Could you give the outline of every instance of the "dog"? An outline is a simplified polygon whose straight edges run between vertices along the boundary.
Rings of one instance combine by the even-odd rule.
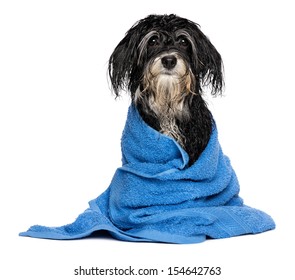
[[[130,91],[132,102],[136,107],[144,121],[154,129],[175,139],[178,143],[189,155],[189,165],[193,165],[207,145],[214,125],[214,121],[205,101],[202,97],[205,89],[209,89],[213,96],[221,95],[224,86],[222,58],[211,42],[201,31],[199,25],[185,18],[172,14],[168,15],[150,15],[134,24],[114,50],[109,59],[108,71],[113,91],[117,98],[122,90]]]

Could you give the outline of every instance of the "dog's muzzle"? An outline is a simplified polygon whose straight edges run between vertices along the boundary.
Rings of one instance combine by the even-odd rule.
[[[151,61],[148,68],[153,77],[155,77],[159,75],[170,76],[174,76],[174,78],[180,78],[186,75],[188,69],[188,65],[182,56],[181,56],[176,52],[167,52],[159,55],[153,59]]]

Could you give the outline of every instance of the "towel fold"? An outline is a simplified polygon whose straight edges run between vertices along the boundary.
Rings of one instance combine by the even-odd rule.
[[[96,231],[106,230],[115,238],[126,241],[141,241],[179,243],[196,243],[204,241],[206,237],[215,238],[223,238],[247,234],[259,233],[276,228],[272,218],[264,212],[244,205],[242,200],[239,196],[239,183],[228,157],[224,155],[218,141],[217,129],[215,124],[208,145],[199,158],[192,166],[188,166],[189,158],[187,154],[175,140],[158,132],[150,127],[143,121],[135,107],[130,105],[127,118],[121,141],[122,159],[122,166],[116,170],[110,185],[99,197],[89,202],[89,208],[83,213],[71,224],[59,227],[32,226],[28,231],[20,233],[21,236],[52,239],[76,239],[85,237]]]

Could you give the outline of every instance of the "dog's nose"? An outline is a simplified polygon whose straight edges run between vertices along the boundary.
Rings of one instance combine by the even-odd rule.
[[[177,58],[173,55],[169,55],[162,57],[161,61],[163,66],[167,69],[169,70],[174,68],[177,63]]]

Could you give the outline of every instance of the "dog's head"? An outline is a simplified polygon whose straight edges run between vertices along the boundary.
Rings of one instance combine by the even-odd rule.
[[[201,93],[203,88],[209,86],[213,95],[219,94],[222,90],[223,85],[222,62],[221,57],[209,40],[200,30],[198,25],[193,22],[175,15],[150,15],[136,23],[127,33],[115,49],[110,58],[109,63],[109,73],[114,93],[118,96],[121,90],[126,89],[130,91],[133,99],[138,88],[141,92],[162,91],[168,91],[173,88],[178,87],[177,91],[183,94],[194,93]]]

